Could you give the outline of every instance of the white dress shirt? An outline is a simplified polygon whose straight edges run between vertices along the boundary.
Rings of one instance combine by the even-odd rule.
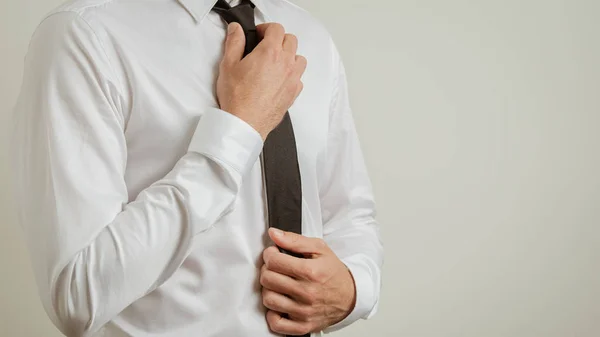
[[[258,280],[263,250],[271,244],[268,238],[260,157],[262,139],[254,129],[237,117],[218,109],[214,86],[225,37],[225,24],[210,10],[216,0],[75,0],[51,12],[36,29],[26,58],[24,81],[14,115],[14,169],[20,221],[25,232],[43,305],[54,324],[67,336],[253,337],[274,336],[267,324]],[[362,318],[368,318],[376,311],[380,290],[382,251],[371,189],[350,110],[345,73],[340,57],[325,28],[306,12],[285,0],[255,0],[257,22],[278,21],[299,39],[299,53],[309,60],[303,79],[305,89],[290,110],[296,134],[303,193],[303,234],[324,239],[350,270],[356,282],[357,305],[346,319],[327,330],[336,330]]]

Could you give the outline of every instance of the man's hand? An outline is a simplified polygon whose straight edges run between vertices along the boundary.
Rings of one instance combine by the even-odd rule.
[[[257,25],[257,31],[262,40],[251,53],[242,59],[245,46],[245,36],[243,30],[239,24],[233,23],[228,26],[228,33],[225,45],[224,57],[220,65],[220,71],[217,83],[217,95],[221,109],[230,113],[242,119],[258,131],[264,139],[281,121],[284,115],[299,95],[303,88],[301,77],[306,69],[307,63],[304,57],[296,55],[298,44],[297,38],[293,35],[285,33],[284,27],[276,23]]]
[[[301,254],[306,257],[305,259],[293,257],[282,253],[275,247],[268,247],[263,254],[264,264],[261,271],[260,283],[263,287],[263,304],[269,309],[266,316],[270,329],[276,333],[288,335],[301,335],[312,332],[320,331],[344,319],[354,309],[355,299],[355,285],[350,272],[323,240],[304,236],[271,228],[268,233],[276,245],[286,250]]]

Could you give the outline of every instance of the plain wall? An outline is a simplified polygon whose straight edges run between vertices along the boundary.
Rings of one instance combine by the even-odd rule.
[[[600,335],[600,0],[422,0],[418,1],[298,0],[298,4],[310,10],[329,27],[345,59],[358,128],[377,196],[386,249],[383,292],[378,316],[369,321],[358,323],[334,336],[475,337],[592,337]],[[30,36],[42,15],[61,2],[56,0],[1,0],[0,5],[0,67],[0,190],[0,337],[59,337],[39,304],[20,230],[16,225],[12,199],[8,193],[7,157],[9,118],[21,80],[22,62]]]

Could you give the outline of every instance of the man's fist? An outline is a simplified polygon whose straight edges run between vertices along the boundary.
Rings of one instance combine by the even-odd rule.
[[[267,319],[270,329],[276,333],[288,335],[302,335],[307,333],[320,331],[344,319],[353,310],[355,303],[355,285],[350,272],[323,240],[315,238],[309,238],[298,234],[270,229],[269,234],[276,245],[287,250],[303,255],[304,259],[280,253],[276,247],[268,247],[263,254],[264,264],[261,271],[260,283],[263,287],[263,304],[268,308]]]
[[[307,63],[304,57],[296,55],[298,44],[297,38],[293,35],[286,34],[282,25],[275,23],[257,25],[257,32],[262,40],[253,52],[242,59],[245,47],[245,37],[242,27],[237,23],[233,23],[228,26],[228,34],[226,39],[224,56],[220,66],[220,71],[217,83],[217,95],[221,109],[230,113],[242,119],[258,131],[264,139],[281,121],[284,115],[299,95],[303,88],[301,77],[306,69]]]

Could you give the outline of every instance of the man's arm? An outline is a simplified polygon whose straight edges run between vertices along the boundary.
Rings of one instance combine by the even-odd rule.
[[[344,320],[328,328],[324,332],[331,332],[342,328],[361,318],[366,319],[375,314],[379,299],[381,280],[381,270],[383,262],[383,248],[378,225],[375,219],[375,205],[370,181],[365,165],[354,123],[350,106],[346,74],[341,59],[338,63],[338,76],[331,108],[330,127],[327,152],[323,159],[319,173],[321,205],[324,224],[324,240],[330,248],[349,269],[354,279],[356,291],[356,301],[354,309]]]
[[[283,106],[268,110],[230,98],[226,99],[230,107],[248,107],[234,115],[218,109],[207,109],[199,122],[188,151],[167,175],[143,191],[130,203],[124,177],[128,147],[124,136],[126,98],[98,37],[89,24],[75,13],[62,12],[46,18],[33,36],[26,61],[23,87],[15,110],[14,169],[19,218],[26,235],[43,304],[52,321],[68,336],[90,336],[134,301],[160,286],[176,271],[191,249],[194,239],[231,211],[243,177],[253,166],[262,148],[261,135],[266,136],[296,98],[261,97],[281,90],[281,86],[261,87],[261,93],[249,92],[247,96],[264,101],[279,101]],[[228,86],[240,90],[257,87],[252,80],[239,86],[237,78],[247,78],[246,73],[265,64],[280,68],[266,74],[281,79],[289,67],[264,57],[266,61],[249,63],[245,69],[232,69],[243,50],[243,33],[237,32],[237,45],[229,46],[221,73],[228,73]],[[233,94],[226,88],[220,92],[220,101]],[[281,49],[282,33],[280,38],[267,38]],[[268,47],[262,46],[262,52],[272,54]],[[285,84],[297,86],[297,82],[290,80]],[[266,80],[257,75],[253,80]],[[272,122],[261,123],[262,117]]]
[[[25,230],[44,307],[54,322],[67,336],[86,336],[93,333],[133,302],[159,286],[175,272],[189,252],[194,236],[200,234],[231,210],[243,176],[252,167],[260,152],[262,141],[258,133],[238,118],[216,109],[207,112],[198,125],[197,134],[188,152],[165,177],[144,190],[130,204],[124,179],[127,151],[124,130],[125,125],[120,88],[100,43],[87,23],[75,13],[58,13],[44,20],[33,37],[26,61],[24,81],[15,113],[14,159],[20,220]]]

